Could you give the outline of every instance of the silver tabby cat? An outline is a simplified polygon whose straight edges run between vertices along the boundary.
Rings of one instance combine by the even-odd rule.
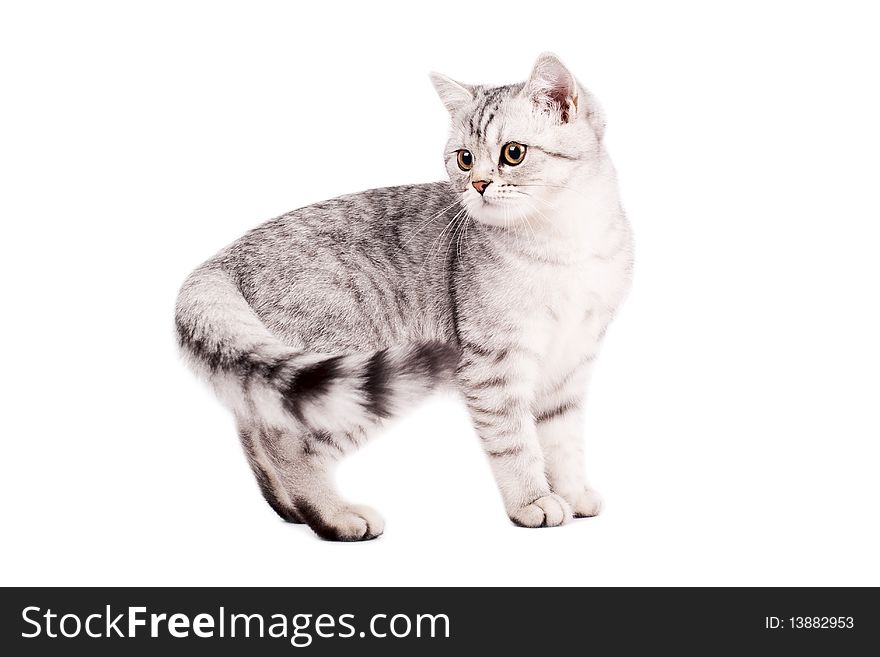
[[[596,102],[554,55],[540,55],[527,82],[499,87],[465,85],[435,73],[431,78],[452,120],[445,158],[450,181],[370,190],[292,211],[255,228],[194,271],[182,285],[176,307],[176,331],[183,354],[233,411],[247,457],[266,500],[285,521],[306,523],[325,539],[353,541],[373,538],[383,533],[384,521],[374,509],[344,501],[333,484],[334,465],[392,417],[441,384],[452,384],[460,391],[500,489],[506,511],[513,522],[524,527],[557,526],[572,518],[597,515],[601,499],[586,485],[582,447],[582,414],[587,382],[606,328],[629,288],[632,265],[631,231],[619,202],[614,170],[603,144],[604,119]]]

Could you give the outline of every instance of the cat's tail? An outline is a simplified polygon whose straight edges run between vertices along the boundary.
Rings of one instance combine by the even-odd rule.
[[[279,341],[260,320],[244,297],[235,281],[218,266],[206,265],[196,270],[184,283],[177,299],[175,319],[178,342],[185,358],[194,369],[211,383],[220,397],[241,417],[252,418],[269,425],[286,426],[294,422],[313,430],[342,431],[365,426],[393,415],[452,377],[459,358],[458,347],[442,342],[425,342],[388,347],[371,353],[317,354],[297,350]]]

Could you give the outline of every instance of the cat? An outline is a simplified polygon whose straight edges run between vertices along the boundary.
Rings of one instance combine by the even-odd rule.
[[[435,73],[430,78],[452,120],[445,158],[449,181],[377,189],[340,197],[290,212],[256,227],[195,270],[182,285],[176,304],[176,333],[183,357],[232,410],[246,455],[265,500],[286,522],[305,523],[325,540],[369,540],[383,534],[384,520],[374,509],[344,501],[333,484],[333,466],[392,417],[444,384],[459,389],[495,476],[509,519],[523,527],[553,526],[599,513],[601,499],[586,483],[582,444],[583,406],[587,383],[605,330],[630,287],[633,257],[631,229],[620,204],[614,170],[603,143],[604,119],[598,103],[556,56],[545,52],[538,58],[526,82],[497,87],[466,85]]]

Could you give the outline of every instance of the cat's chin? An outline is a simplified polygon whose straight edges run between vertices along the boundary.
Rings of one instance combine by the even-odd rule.
[[[468,213],[475,220],[486,225],[502,227],[513,227],[527,222],[531,214],[531,209],[502,201],[482,200],[468,205]]]

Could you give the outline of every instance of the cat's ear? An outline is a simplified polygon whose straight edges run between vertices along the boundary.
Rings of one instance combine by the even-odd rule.
[[[430,78],[441,100],[448,111],[452,114],[463,105],[473,100],[473,87],[455,81],[448,77],[432,71]]]
[[[524,87],[524,91],[535,104],[540,108],[555,116],[561,123],[567,123],[573,120],[578,115],[579,94],[578,85],[574,77],[561,61],[551,53],[545,52],[540,55],[535,63],[530,76]]]

